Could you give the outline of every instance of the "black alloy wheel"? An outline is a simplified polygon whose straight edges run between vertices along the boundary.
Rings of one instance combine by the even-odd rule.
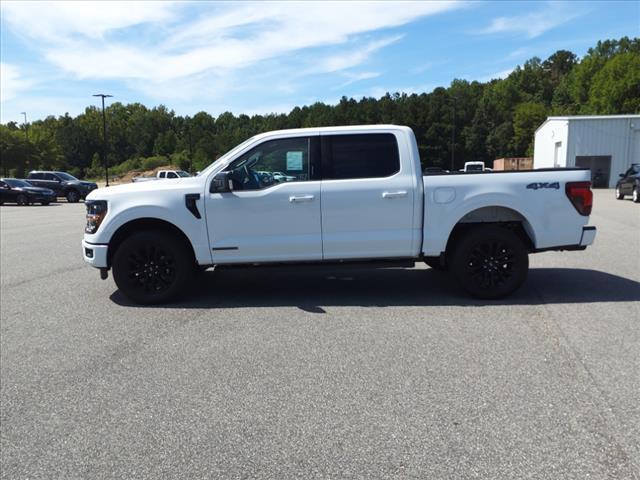
[[[621,191],[620,186],[617,186],[615,190],[615,193],[616,199],[621,200],[625,199],[624,198],[624,194]]]
[[[513,292],[521,286],[526,277],[528,269],[528,256],[527,251],[521,239],[512,231],[502,227],[494,226],[476,227],[461,238],[455,248],[452,255],[452,272],[459,285],[473,296],[485,299],[494,299],[503,297]]]
[[[67,192],[66,197],[66,198],[69,203],[76,203],[80,200],[81,196],[79,192],[75,190],[72,189]]]
[[[23,194],[19,194],[16,199],[16,203],[21,206],[28,205],[29,202],[28,199],[27,195]]]
[[[115,282],[123,294],[137,303],[144,304],[152,304],[166,302],[177,295],[185,286],[192,276],[194,263],[189,253],[183,244],[177,239],[165,233],[156,231],[149,231],[135,234],[125,240],[119,247],[114,256],[113,263],[113,273]]]

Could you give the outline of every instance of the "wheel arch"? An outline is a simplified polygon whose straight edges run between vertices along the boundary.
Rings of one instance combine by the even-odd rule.
[[[446,252],[451,252],[456,242],[468,229],[483,225],[493,224],[502,226],[513,230],[521,239],[528,250],[532,252],[535,248],[536,242],[535,229],[526,216],[519,212],[518,210],[500,205],[490,205],[475,208],[465,213],[456,221],[451,230],[447,239]]]
[[[194,264],[196,264],[196,256],[194,247],[188,237],[179,227],[168,221],[153,217],[146,217],[131,220],[119,226],[111,237],[107,254],[107,260],[109,268],[115,253],[124,240],[133,233],[144,230],[156,230],[168,233],[179,239],[187,248]]]

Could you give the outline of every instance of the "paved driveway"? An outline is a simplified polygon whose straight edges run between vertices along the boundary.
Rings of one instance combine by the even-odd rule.
[[[640,478],[640,205],[615,200],[612,191],[597,191],[592,223],[600,228],[595,245],[584,252],[546,253],[531,257],[532,269],[523,289],[510,299],[491,303],[467,299],[440,274],[422,266],[413,269],[277,268],[207,272],[184,302],[168,307],[133,307],[118,293],[112,280],[99,281],[98,272],[82,264],[80,245],[84,206],[1,207],[1,331],[0,368],[1,478],[37,478],[239,478],[487,478]]]

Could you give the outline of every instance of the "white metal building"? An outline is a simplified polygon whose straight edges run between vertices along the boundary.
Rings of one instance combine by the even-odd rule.
[[[632,163],[640,163],[640,115],[608,115],[606,116],[572,116],[550,117],[535,131],[534,158],[534,168],[587,167],[591,169],[594,187],[614,187],[620,173],[624,173]]]

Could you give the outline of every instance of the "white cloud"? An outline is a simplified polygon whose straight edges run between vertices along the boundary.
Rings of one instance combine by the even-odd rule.
[[[351,73],[347,72],[343,75],[348,79],[337,88],[341,88],[352,84],[358,82],[365,80],[379,77],[381,74],[378,72],[367,72]]]
[[[21,92],[28,89],[33,85],[33,81],[28,79],[21,75],[20,69],[15,65],[2,62],[0,65],[0,101],[4,103],[13,99]]]
[[[513,68],[509,68],[509,69],[504,70],[490,74],[491,75],[486,75],[477,79],[480,82],[490,82],[491,80],[498,79],[502,79],[506,78],[512,73],[514,69]]]
[[[150,1],[62,1],[58,2],[40,1],[3,1],[1,5],[2,16],[15,31],[31,38],[42,39],[56,42],[62,39],[77,35],[95,39],[103,37],[107,32],[149,22],[164,22],[170,20],[177,4],[167,1],[156,2]]]
[[[525,34],[529,38],[534,38],[539,36],[546,32],[572,20],[586,13],[573,4],[569,4],[562,2],[546,2],[542,10],[525,14],[508,17],[499,17],[494,19],[489,26],[477,32],[481,34],[513,33],[518,34]]]
[[[398,41],[404,36],[397,34],[396,36],[385,38],[371,42],[362,48],[341,53],[337,55],[332,55],[323,59],[317,66],[314,71],[328,73],[343,70],[359,65],[368,59],[374,53],[378,50]]]
[[[34,17],[30,2],[23,4],[9,3],[5,9],[10,26],[32,38],[48,41],[41,45],[45,58],[59,68],[79,78],[122,78],[160,81],[186,77],[211,70],[240,69],[264,60],[280,57],[303,49],[344,43],[359,34],[402,25],[420,18],[457,7],[456,2],[368,2],[313,3],[280,2],[243,3],[236,6],[209,4],[198,20],[171,26],[171,12],[186,4],[140,2],[135,4],[106,2],[88,5],[77,3],[42,4],[45,12]],[[113,30],[124,29],[142,23],[151,23],[163,26],[168,32],[153,45],[132,45],[126,42],[108,41],[108,33]],[[362,62],[372,53],[399,38],[391,36],[345,56],[330,57],[324,61],[330,72],[347,68]]]
[[[119,82],[130,89],[163,102],[179,102],[190,104],[206,101],[208,105],[236,104],[250,92],[264,97],[268,88],[267,105],[282,107],[293,92],[299,92],[302,84],[310,85],[319,74],[333,73],[346,82],[343,86],[382,75],[365,68],[367,63],[382,49],[404,38],[397,28],[416,20],[464,6],[461,1],[399,2],[357,1],[333,2],[99,2],[16,2],[2,0],[2,25],[53,67],[52,73],[58,80],[102,82]],[[2,92],[15,97],[20,90],[16,69],[10,69],[3,80]],[[355,67],[365,67],[361,73],[349,71]]]

